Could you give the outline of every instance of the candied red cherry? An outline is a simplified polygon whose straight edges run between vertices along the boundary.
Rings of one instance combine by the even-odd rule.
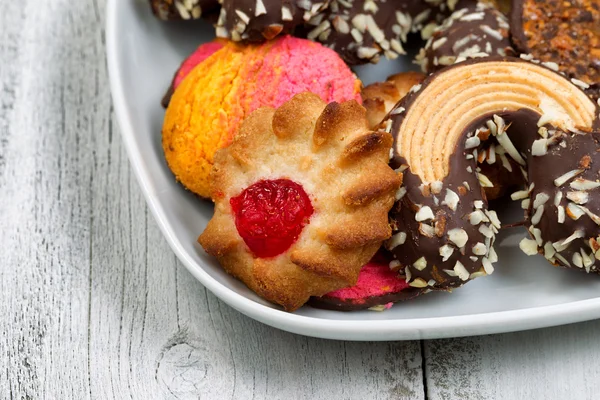
[[[255,255],[262,258],[273,257],[283,253],[297,240],[304,226],[308,224],[310,218],[314,211],[310,200],[302,186],[288,179],[279,179],[275,180],[260,180],[244,190],[236,197],[231,198],[230,203],[235,216],[235,222],[238,232],[246,244]]]

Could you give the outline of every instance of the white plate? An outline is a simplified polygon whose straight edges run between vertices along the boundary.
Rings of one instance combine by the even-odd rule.
[[[600,317],[600,281],[595,276],[554,268],[541,257],[526,257],[516,246],[523,233],[519,228],[503,234],[497,250],[500,260],[492,276],[478,279],[453,293],[432,293],[412,301],[398,304],[384,312],[361,311],[347,313],[321,310],[305,307],[294,313],[286,313],[259,298],[241,283],[224,273],[215,260],[207,255],[196,242],[212,213],[212,206],[182,189],[175,181],[164,161],[160,137],[161,126],[164,112],[160,105],[160,100],[177,66],[198,44],[213,38],[212,29],[208,24],[177,24],[160,22],[151,15],[147,1],[111,0],[108,4],[106,37],[109,69],[114,105],[130,160],[150,208],[173,250],[188,269],[204,286],[232,307],[257,320],[283,330],[316,337],[352,340],[398,340],[451,337],[515,331],[571,323]],[[368,83],[409,67],[409,63],[398,62],[359,68],[358,73]]]

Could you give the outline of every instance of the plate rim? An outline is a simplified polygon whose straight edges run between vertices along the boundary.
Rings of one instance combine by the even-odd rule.
[[[144,167],[145,162],[136,141],[133,124],[128,110],[120,68],[122,62],[119,56],[117,14],[122,0],[108,0],[106,11],[105,37],[108,72],[112,100],[114,109],[131,166],[154,218],[172,250],[187,269],[203,286],[234,309],[258,321],[279,329],[302,335],[328,339],[370,341],[433,339],[513,332],[568,324],[600,318],[600,297],[566,303],[515,310],[442,317],[378,320],[344,320],[317,318],[299,315],[272,308],[251,300],[220,283],[210,275],[188,255],[180,241],[178,240],[161,204],[150,189],[148,172]]]

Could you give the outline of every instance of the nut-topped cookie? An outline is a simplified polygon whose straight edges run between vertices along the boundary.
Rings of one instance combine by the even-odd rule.
[[[331,0],[329,6],[323,11],[316,15],[307,22],[305,35],[309,39],[318,41],[338,52],[349,65],[363,64],[368,62],[377,63],[382,55],[389,59],[394,59],[406,53],[403,44],[407,42],[407,37],[411,32],[431,31],[445,17],[441,9],[447,9],[443,0],[428,1],[418,0],[401,1],[387,0]]]
[[[217,37],[230,39],[234,41],[241,41],[260,42],[272,39],[282,33],[289,33],[298,25],[312,18],[328,4],[328,0],[219,0],[223,5],[216,26],[216,33]]]
[[[218,0],[150,0],[150,4],[153,12],[157,18],[168,21],[173,20],[191,20],[200,18],[218,10],[219,4]]]
[[[531,146],[531,158],[528,168],[530,186],[526,189],[513,194],[514,199],[526,202],[526,224],[532,239],[524,239],[520,244],[521,249],[528,255],[540,253],[553,264],[582,270],[588,272],[600,273],[600,132],[566,132],[550,128],[543,132],[545,137],[538,136]]]
[[[416,62],[421,65],[423,72],[432,73],[446,66],[472,58],[477,58],[493,56],[509,56],[514,55],[509,38],[509,26],[507,17],[499,11],[490,5],[479,2],[476,4],[456,11],[445,20],[443,24],[436,29],[416,58]]]
[[[388,133],[369,131],[364,108],[354,101],[326,104],[317,95],[305,93],[296,96],[276,110],[271,108],[260,108],[247,118],[230,146],[217,152],[211,176],[211,191],[215,206],[215,214],[198,240],[206,251],[217,258],[226,271],[240,279],[259,295],[293,312],[312,296],[321,296],[331,291],[355,284],[361,267],[368,262],[391,232],[387,216],[401,179],[387,164],[392,138]]]
[[[597,116],[597,107],[582,91],[562,76],[545,67],[518,59],[493,57],[484,59],[466,61],[435,73],[419,85],[390,112],[389,119],[382,123],[381,129],[394,133],[394,145],[391,166],[403,175],[403,185],[396,197],[398,201],[390,213],[394,234],[387,244],[411,286],[420,288],[445,289],[459,286],[476,277],[486,275],[493,271],[492,263],[498,259],[492,245],[501,223],[493,210],[488,209],[483,188],[495,185],[476,165],[484,142],[491,140],[503,151],[493,153],[495,159],[500,165],[509,156],[518,163],[520,172],[526,174],[526,161],[506,132],[510,124],[499,114],[509,114],[527,110],[537,115],[542,125],[549,123],[565,129],[579,127],[592,127]]]

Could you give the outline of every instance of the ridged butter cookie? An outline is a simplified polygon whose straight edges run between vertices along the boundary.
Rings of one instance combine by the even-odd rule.
[[[241,280],[261,297],[281,305],[289,312],[303,305],[312,296],[321,296],[331,291],[355,285],[361,267],[367,263],[391,233],[387,217],[401,178],[387,165],[392,139],[388,133],[369,131],[364,108],[355,101],[325,104],[317,95],[307,93],[297,95],[278,109],[260,108],[247,118],[230,146],[217,152],[211,176],[211,191],[215,206],[215,214],[199,238],[200,243],[208,253],[216,257],[226,271]]]

